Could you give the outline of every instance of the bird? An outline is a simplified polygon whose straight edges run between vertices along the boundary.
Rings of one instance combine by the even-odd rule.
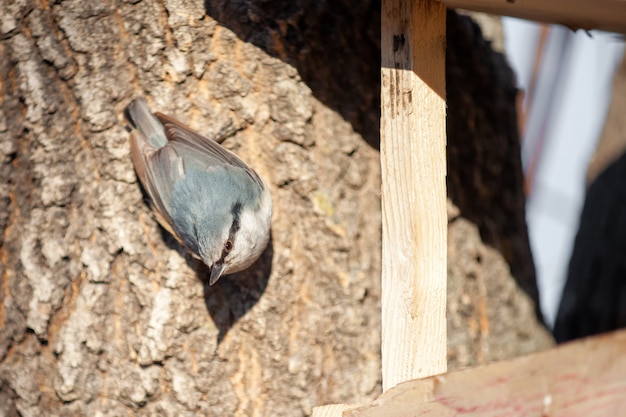
[[[140,97],[131,101],[124,111],[129,127],[131,156],[137,176],[150,200],[152,209],[158,222],[170,233],[195,257],[210,267],[209,285],[213,286],[221,276],[244,270],[257,260],[269,242],[272,210],[272,202],[269,189],[258,174],[233,153],[223,147],[213,139],[206,137],[173,118],[158,112],[152,113],[145,99]]]

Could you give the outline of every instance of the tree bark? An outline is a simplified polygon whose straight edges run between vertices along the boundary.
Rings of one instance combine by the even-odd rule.
[[[377,149],[379,108],[380,6],[377,2],[278,2],[149,0],[121,2],[0,0],[0,177],[0,277],[0,415],[168,415],[296,416],[309,414],[312,406],[330,403],[365,403],[380,394],[380,175]],[[144,94],[154,109],[176,117],[208,135],[230,122],[240,129],[223,144],[236,152],[270,183],[274,204],[272,241],[262,257],[250,270],[223,279],[213,288],[206,285],[207,268],[193,260],[154,220],[145,202],[132,167],[122,111],[131,98]],[[517,288],[500,253],[483,245],[475,228],[452,210],[450,233],[457,237],[460,223],[471,239],[451,240],[450,279],[457,279],[459,291],[448,294],[451,306],[463,306],[449,313],[450,344],[454,356],[467,347],[459,366],[488,361],[547,345],[535,321],[521,337],[515,327],[525,317],[533,321],[532,304]],[[495,265],[489,279],[508,290],[498,292],[519,316],[499,320],[501,298],[490,300],[480,277]],[[488,311],[498,330],[470,326]],[[489,348],[507,334],[510,350],[495,356]],[[530,346],[516,343],[520,338],[537,342]]]

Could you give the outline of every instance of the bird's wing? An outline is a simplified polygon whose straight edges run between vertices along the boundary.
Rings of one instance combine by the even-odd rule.
[[[170,216],[171,208],[166,202],[172,202],[172,189],[175,183],[185,176],[184,164],[183,160],[173,147],[166,146],[156,149],[150,145],[143,133],[134,129],[131,133],[131,156],[138,176],[153,205],[154,211],[160,224],[179,241],[184,244],[182,240],[174,230],[172,226],[173,222]]]
[[[202,135],[174,119],[160,113],[155,113],[155,115],[164,126],[166,136],[170,142],[173,142],[182,146],[181,152],[191,151],[183,157],[188,157],[202,162],[205,168],[209,168],[216,165],[231,165],[243,169],[261,189],[264,189],[264,184],[256,172],[250,168],[240,159],[236,155],[229,151],[213,140]]]

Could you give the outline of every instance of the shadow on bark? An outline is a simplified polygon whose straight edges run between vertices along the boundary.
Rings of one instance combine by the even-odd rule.
[[[316,98],[342,115],[371,146],[378,149],[380,140],[379,131],[380,107],[380,1],[318,1],[306,0],[290,1],[284,0],[271,2],[259,0],[205,0],[205,9],[207,14],[237,34],[239,38],[260,48],[270,55],[278,58],[296,68],[302,79],[311,89]]]
[[[204,298],[206,307],[219,331],[218,338],[218,344],[223,340],[230,328],[258,302],[265,290],[272,270],[273,242],[271,236],[267,247],[259,259],[247,270],[222,277],[213,287],[209,286],[210,268],[198,261],[199,267],[195,269],[197,275],[203,284]]]
[[[468,17],[449,11],[447,18],[446,78],[448,115],[447,120],[447,152],[448,172],[447,181],[449,197],[460,210],[461,215],[477,225],[484,242],[499,251],[510,265],[511,272],[520,288],[535,302],[537,317],[542,321],[534,266],[530,248],[525,217],[525,201],[516,104],[518,93],[515,75],[509,66],[504,55],[493,50],[489,41],[483,38],[480,27]]]

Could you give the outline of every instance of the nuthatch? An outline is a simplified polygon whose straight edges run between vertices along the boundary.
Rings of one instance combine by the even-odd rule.
[[[198,133],[174,119],[159,113],[152,114],[143,98],[132,100],[124,113],[132,127],[130,135],[131,155],[138,177],[151,200],[153,209],[160,224],[197,257],[211,268],[209,284],[213,286],[222,275],[240,271],[250,266],[262,253],[269,241],[272,204],[268,188],[257,174],[235,155],[213,140]]]

